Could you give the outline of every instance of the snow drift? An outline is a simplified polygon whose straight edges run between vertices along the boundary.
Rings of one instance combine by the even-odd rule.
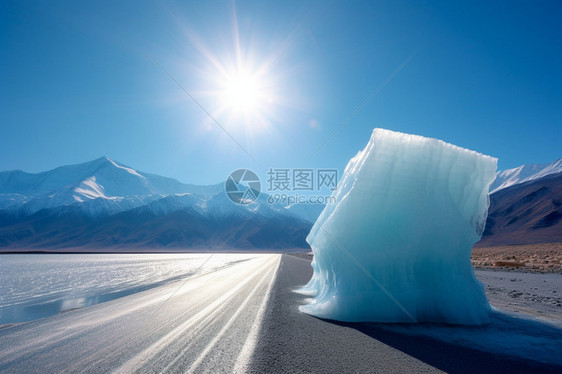
[[[488,207],[488,189],[495,176],[497,159],[438,140],[381,129],[375,129],[367,146],[348,163],[338,189],[334,192],[338,204],[327,205],[306,239],[314,251],[313,278],[300,292],[312,295],[311,303],[299,307],[301,311],[318,317],[343,321],[410,322],[439,322],[459,324],[479,324],[488,322],[490,307],[481,284],[476,280],[470,259],[472,245],[479,240],[485,225]]]

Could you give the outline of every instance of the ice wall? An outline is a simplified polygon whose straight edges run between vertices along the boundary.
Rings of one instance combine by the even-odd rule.
[[[479,240],[485,225],[488,207],[488,189],[495,176],[497,159],[438,140],[381,129],[375,129],[366,148],[349,161],[335,193],[338,202],[326,207],[314,225],[307,239],[314,252],[313,277],[301,292],[313,296],[309,303],[300,307],[301,311],[318,317],[343,321],[412,322],[439,322],[459,324],[479,324],[487,322],[490,309],[482,284],[476,280],[470,259],[472,245]]]

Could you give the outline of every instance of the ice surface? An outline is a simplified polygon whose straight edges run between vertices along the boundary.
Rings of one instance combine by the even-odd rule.
[[[223,254],[219,255],[205,254],[19,254],[0,256],[0,324],[27,321],[52,315],[66,310],[90,305],[124,296],[186,277],[210,272],[236,262],[255,258],[256,254]]]
[[[299,307],[303,312],[323,318],[345,321],[406,322],[439,322],[459,324],[480,324],[489,321],[490,306],[486,298],[482,284],[476,279],[470,261],[472,245],[479,240],[485,225],[488,206],[488,189],[495,176],[497,159],[438,140],[381,129],[375,129],[367,146],[349,162],[335,194],[338,203],[326,206],[307,238],[314,252],[313,277],[300,292],[312,294],[311,303]]]

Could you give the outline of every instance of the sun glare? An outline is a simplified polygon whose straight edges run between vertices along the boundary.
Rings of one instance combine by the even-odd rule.
[[[228,130],[241,130],[250,135],[256,134],[262,131],[275,131],[275,127],[279,127],[279,118],[285,114],[280,110],[294,104],[285,91],[286,83],[283,78],[286,72],[282,64],[283,49],[269,54],[260,54],[264,48],[259,48],[259,41],[253,40],[254,35],[246,36],[246,40],[253,39],[252,43],[245,45],[241,43],[237,20],[234,12],[232,33],[233,39],[232,45],[220,50],[215,50],[195,35],[189,35],[192,44],[203,58],[201,68],[197,70],[200,80],[200,90],[196,92],[198,97],[202,98],[202,104],[209,109],[210,118]]]
[[[257,110],[260,103],[263,99],[264,93],[260,87],[259,81],[253,76],[249,74],[237,74],[227,78],[224,87],[224,95],[225,105],[232,111],[236,113],[250,114],[254,111]]]
[[[224,68],[213,78],[217,84],[217,89],[213,95],[217,106],[213,114],[219,119],[224,118],[226,124],[237,126],[241,125],[247,129],[254,131],[269,127],[276,103],[276,87],[268,70],[251,62],[239,63],[239,67],[230,69]]]

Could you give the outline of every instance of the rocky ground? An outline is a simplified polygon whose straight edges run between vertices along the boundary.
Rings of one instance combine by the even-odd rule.
[[[562,273],[562,243],[550,243],[546,244],[520,245],[473,248],[472,253],[472,263],[475,268],[480,268],[513,269],[519,271],[553,272]]]

